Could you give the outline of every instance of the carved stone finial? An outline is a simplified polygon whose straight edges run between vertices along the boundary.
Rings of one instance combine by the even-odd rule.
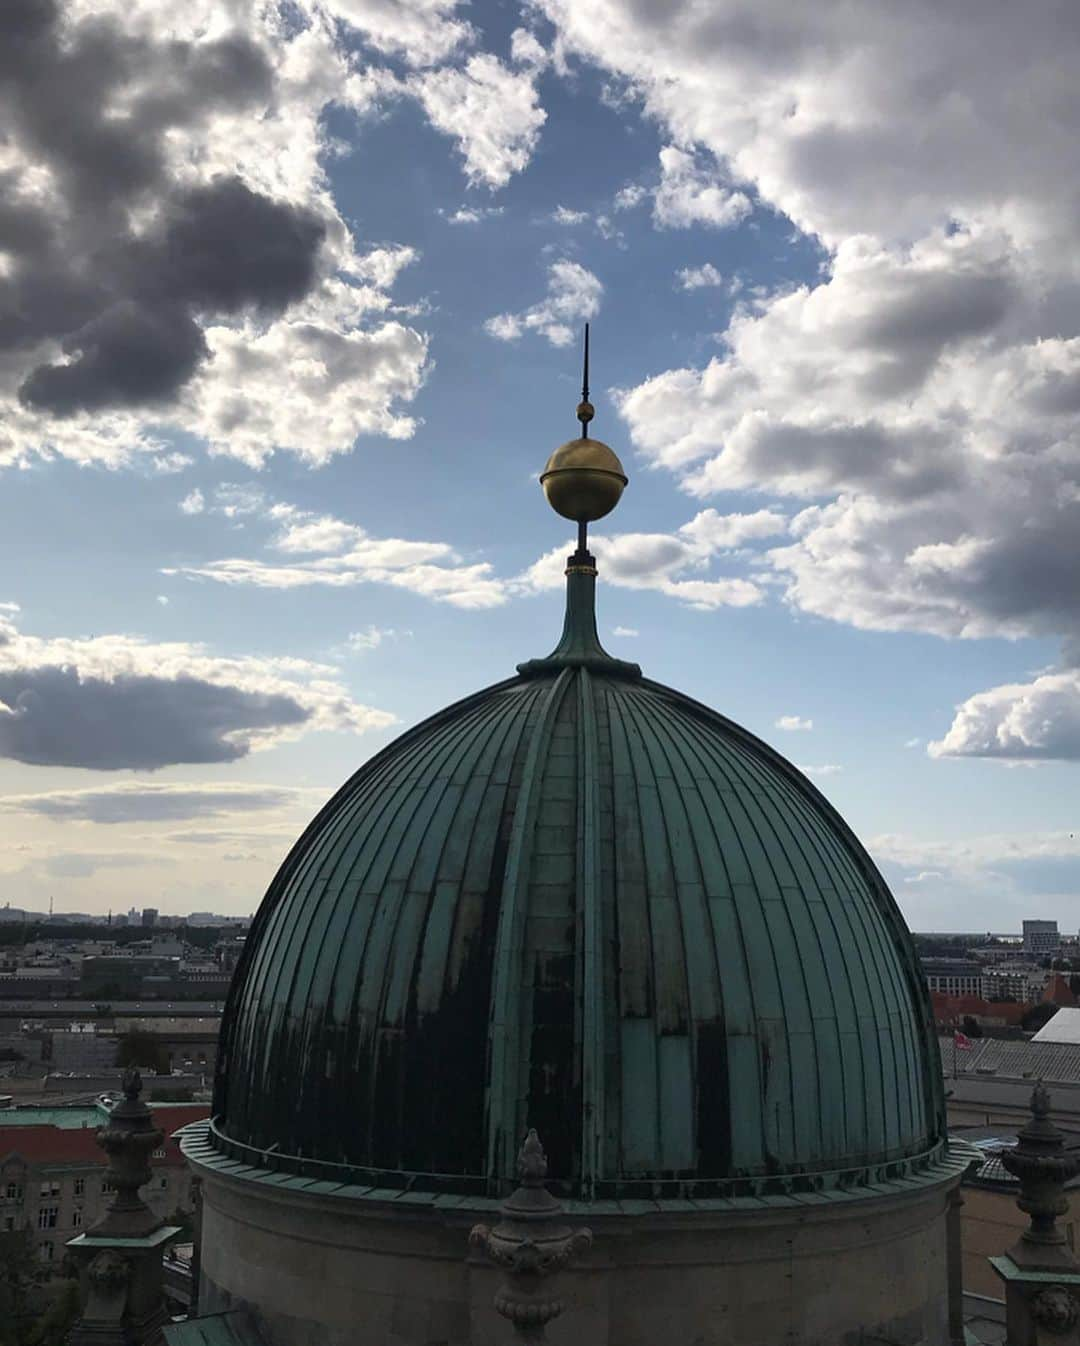
[[[548,1169],[547,1159],[535,1128],[530,1128],[519,1152],[517,1163],[519,1178],[522,1186],[531,1188],[542,1187],[546,1178]]]
[[[1066,1244],[1065,1232],[1056,1225],[1057,1217],[1068,1212],[1069,1204],[1064,1192],[1066,1184],[1080,1172],[1080,1153],[1065,1151],[1065,1136],[1050,1120],[1051,1101],[1049,1093],[1041,1081],[1034,1088],[1030,1102],[1032,1120],[1019,1132],[1016,1148],[999,1151],[1003,1167],[1020,1181],[1022,1191],[1016,1205],[1031,1217],[1030,1227],[1023,1232],[1021,1242],[1045,1248]]]
[[[123,1100],[113,1107],[106,1125],[98,1130],[97,1142],[110,1158],[106,1177],[117,1193],[105,1217],[86,1232],[97,1236],[142,1237],[162,1227],[164,1222],[149,1209],[139,1195],[139,1188],[151,1179],[149,1160],[152,1151],[163,1143],[164,1133],[154,1125],[151,1111],[139,1096],[142,1088],[141,1076],[136,1068],[130,1067],[122,1076]]]
[[[564,1302],[553,1293],[553,1279],[559,1270],[590,1247],[593,1235],[587,1228],[572,1229],[561,1221],[564,1214],[562,1205],[546,1189],[547,1159],[535,1129],[530,1129],[518,1154],[518,1171],[521,1184],[500,1208],[501,1219],[493,1228],[477,1224],[470,1233],[470,1244],[482,1250],[505,1273],[493,1299],[497,1312],[513,1325],[516,1342],[534,1344],[544,1341],[546,1325],[563,1312]]]

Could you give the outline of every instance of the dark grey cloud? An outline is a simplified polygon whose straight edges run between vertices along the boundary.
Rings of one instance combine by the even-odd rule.
[[[23,382],[18,393],[24,404],[59,415],[114,406],[139,406],[166,400],[189,378],[209,352],[201,329],[181,304],[163,304],[158,307],[123,299],[65,338],[62,344],[66,354],[75,357],[67,363],[38,366]]]
[[[234,813],[276,808],[296,802],[299,791],[287,787],[267,786],[242,786],[226,787],[125,783],[118,786],[7,797],[1,805],[6,811],[32,814],[59,821],[82,821],[105,825],[217,817]]]
[[[260,46],[239,32],[208,42],[158,41],[124,31],[116,16],[100,15],[70,24],[55,0],[9,0],[0,7],[0,123],[19,163],[0,177],[0,245],[12,260],[0,284],[0,359],[22,372],[20,398],[24,404],[60,417],[84,410],[159,404],[171,399],[209,355],[201,322],[250,310],[272,316],[306,295],[317,282],[326,224],[313,210],[268,197],[228,174],[196,187],[173,176],[166,153],[168,132],[197,128],[223,112],[248,111],[254,116],[273,99],[272,71]],[[49,188],[29,190],[27,168],[47,169]]]
[[[0,714],[0,756],[35,765],[82,767],[101,770],[152,769],[175,763],[214,763],[234,761],[248,754],[251,734],[305,724],[313,712],[286,694],[258,692],[214,684],[194,677],[157,678],[150,675],[118,676],[108,680],[88,676],[71,667],[42,667],[0,672],[0,700],[8,710]]]

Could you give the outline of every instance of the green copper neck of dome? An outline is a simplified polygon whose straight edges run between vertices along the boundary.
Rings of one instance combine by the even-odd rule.
[[[566,573],[567,579],[566,610],[562,635],[558,645],[546,658],[534,659],[518,665],[516,670],[524,677],[537,676],[576,667],[611,676],[626,678],[641,678],[641,669],[637,664],[617,659],[608,654],[601,645],[597,631],[595,607],[596,571],[595,559],[588,551],[581,548],[568,558]]]

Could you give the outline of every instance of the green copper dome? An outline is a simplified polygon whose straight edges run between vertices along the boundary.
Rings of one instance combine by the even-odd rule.
[[[554,654],[422,723],[367,762],[324,808],[293,848],[261,905],[232,989],[222,1030],[211,1141],[235,1157],[328,1181],[494,1194],[512,1184],[521,1136],[536,1126],[548,1153],[553,1186],[584,1198],[718,1196],[871,1185],[932,1163],[945,1138],[936,1042],[910,936],[880,874],[836,812],[796,769],[741,727],[603,653],[594,631],[592,558],[582,549],[570,559],[567,628]]]

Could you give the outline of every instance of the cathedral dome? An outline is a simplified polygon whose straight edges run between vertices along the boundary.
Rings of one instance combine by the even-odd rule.
[[[432,1191],[496,1194],[512,1186],[520,1138],[535,1126],[548,1153],[553,1187],[580,1199],[718,1197],[866,1187],[934,1165],[946,1135],[937,1049],[913,944],[884,880],[843,820],[798,769],[738,725],[604,653],[595,634],[593,558],[582,548],[570,558],[565,634],[553,654],[421,723],[367,762],[310,823],[272,883],[250,933],[223,1021],[210,1143],[235,1159],[316,1179]]]

